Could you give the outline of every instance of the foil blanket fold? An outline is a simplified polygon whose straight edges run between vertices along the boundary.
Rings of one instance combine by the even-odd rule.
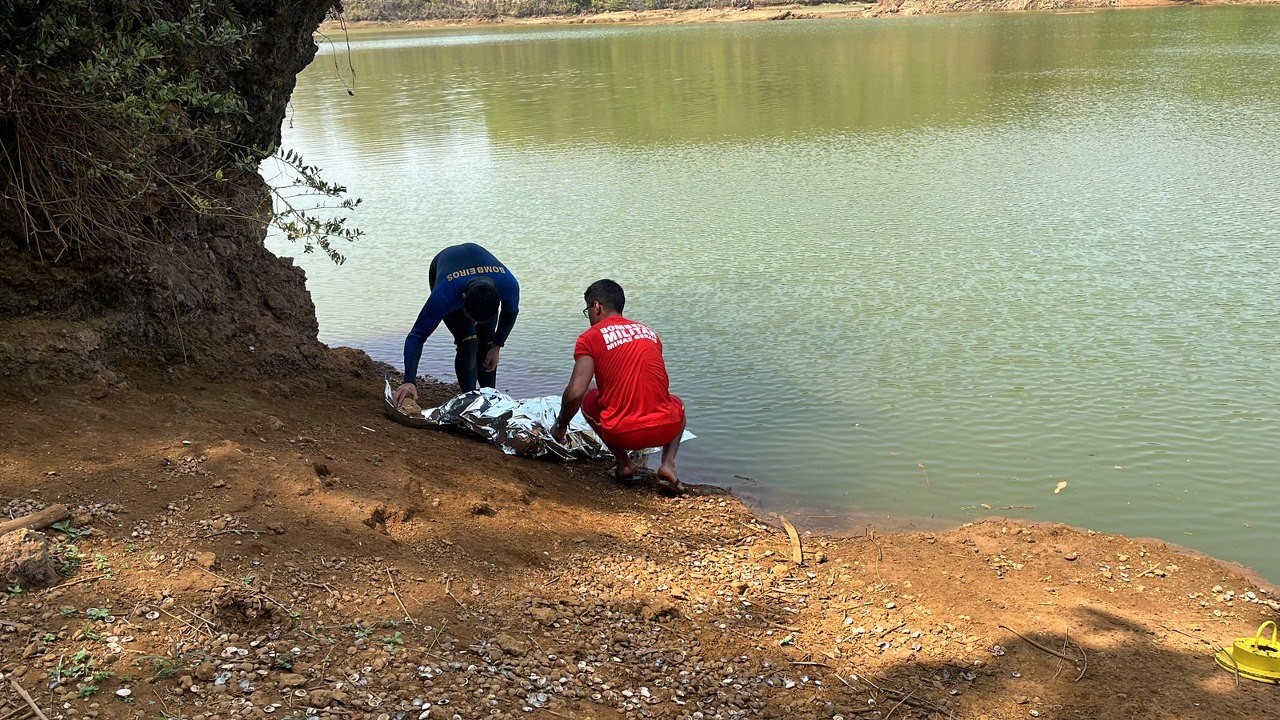
[[[561,444],[552,439],[550,431],[560,411],[560,395],[517,400],[493,388],[482,388],[457,395],[437,407],[423,409],[420,414],[410,415],[397,408],[393,402],[393,388],[387,379],[384,392],[387,413],[397,420],[416,427],[455,427],[464,429],[495,445],[507,454],[531,457],[553,456],[563,460],[612,458],[611,453],[592,429],[580,411],[573,417],[566,434],[566,442]],[[686,431],[681,439],[686,440],[696,437]],[[650,453],[652,449],[638,453],[642,457]]]

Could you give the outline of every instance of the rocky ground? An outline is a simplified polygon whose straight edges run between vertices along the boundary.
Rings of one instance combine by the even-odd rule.
[[[772,519],[757,518],[732,497],[703,494],[671,499],[608,481],[603,466],[518,459],[462,435],[396,426],[381,415],[381,377],[356,361],[343,375],[263,384],[138,375],[99,398],[33,396],[6,386],[0,400],[0,511],[12,518],[57,502],[73,508],[72,518],[39,534],[9,533],[9,559],[25,547],[36,561],[47,550],[55,584],[42,589],[0,565],[0,720],[36,717],[18,688],[50,719],[59,718],[620,718],[1189,718],[1280,717],[1277,688],[1233,677],[1213,664],[1212,651],[1277,616],[1276,594],[1236,569],[1153,542],[994,518],[945,532],[822,537],[800,530],[795,540]],[[448,387],[423,388],[424,405],[448,397]]]

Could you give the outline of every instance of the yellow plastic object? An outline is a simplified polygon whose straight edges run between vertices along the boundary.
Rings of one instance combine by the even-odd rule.
[[[1277,637],[1277,624],[1272,621],[1266,621],[1260,626],[1254,637],[1240,638],[1235,640],[1231,648],[1218,650],[1215,654],[1215,660],[1221,667],[1248,679],[1280,686],[1280,642]],[[1269,640],[1265,640],[1263,634],[1268,625],[1273,629]]]

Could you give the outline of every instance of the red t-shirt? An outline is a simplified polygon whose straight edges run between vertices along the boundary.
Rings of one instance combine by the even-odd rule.
[[[682,406],[670,395],[668,376],[662,354],[662,344],[657,334],[645,325],[618,315],[597,323],[579,336],[574,351],[574,359],[590,355],[594,362],[594,371],[601,409],[599,420],[603,430],[620,432],[648,428],[679,421]]]

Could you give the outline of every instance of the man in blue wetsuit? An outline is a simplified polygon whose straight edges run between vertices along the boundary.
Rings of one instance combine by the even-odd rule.
[[[472,242],[448,247],[438,253],[429,266],[430,294],[405,342],[403,384],[393,393],[396,406],[407,396],[417,399],[415,380],[424,343],[442,321],[453,335],[456,345],[455,368],[460,389],[465,392],[481,387],[494,387],[500,353],[516,321],[519,301],[519,285],[514,275],[486,249]]]

